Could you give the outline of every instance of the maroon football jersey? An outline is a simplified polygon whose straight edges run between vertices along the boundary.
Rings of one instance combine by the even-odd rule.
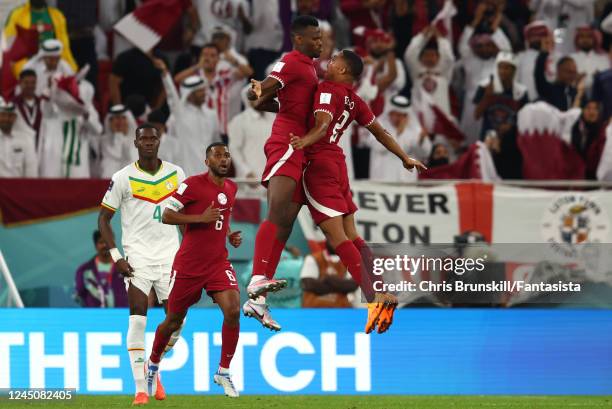
[[[312,59],[298,51],[294,50],[286,54],[281,60],[275,64],[269,76],[279,81],[283,87],[277,93],[280,107],[273,124],[271,139],[289,143],[289,133],[291,132],[297,135],[304,135],[307,130],[308,119],[312,111],[313,96],[317,87],[318,79]]]
[[[307,159],[324,156],[327,157],[344,160],[343,150],[338,143],[344,132],[355,119],[360,126],[369,126],[377,119],[368,106],[353,90],[352,86],[348,84],[328,81],[324,81],[319,84],[314,97],[313,116],[312,114],[309,127],[314,126],[314,115],[317,112],[326,112],[333,118],[325,136],[314,144],[306,148],[306,155]]]
[[[195,276],[200,274],[213,264],[225,262],[228,256],[226,245],[227,236],[232,208],[234,204],[237,190],[236,183],[226,178],[223,188],[217,185],[209,178],[209,172],[187,178],[172,196],[169,206],[177,211],[182,209],[185,214],[202,214],[212,203],[214,208],[219,208],[221,212],[221,219],[215,222],[207,223],[188,224],[179,249],[175,257],[173,268],[179,275],[188,276]]]

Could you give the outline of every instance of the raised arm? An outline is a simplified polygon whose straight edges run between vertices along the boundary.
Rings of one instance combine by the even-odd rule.
[[[176,110],[180,105],[180,97],[177,91],[172,78],[167,67],[165,63],[162,59],[157,58],[153,58],[153,62],[154,66],[162,72],[162,81],[165,91],[167,97],[167,101],[171,111]]]
[[[330,113],[322,111],[315,111],[315,126],[309,130],[307,134],[302,137],[290,133],[290,142],[294,149],[303,149],[314,144],[315,143],[326,135],[328,128],[333,118]]]
[[[282,83],[275,78],[269,76],[262,81],[251,80],[251,88],[247,94],[248,99],[255,102],[254,107],[256,110],[277,113],[279,109],[278,103],[274,100],[278,90],[282,88]]]
[[[405,168],[410,170],[416,167],[419,171],[428,169],[419,161],[408,156],[406,152],[403,151],[396,141],[387,130],[383,128],[379,122],[375,120],[371,125],[367,126],[367,128],[372,135],[389,151],[398,157],[402,161]]]

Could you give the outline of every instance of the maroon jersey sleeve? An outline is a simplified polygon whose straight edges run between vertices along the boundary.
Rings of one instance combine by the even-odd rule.
[[[282,88],[283,88],[292,82],[296,77],[299,73],[299,63],[293,59],[290,55],[287,55],[274,65],[272,71],[268,76],[278,80],[281,84]]]
[[[355,108],[356,112],[355,119],[360,126],[366,127],[371,125],[376,119],[376,117],[371,110],[367,103],[364,102],[358,95],[354,95],[355,99]]]
[[[324,82],[318,85],[314,98],[313,113],[320,112],[326,112],[332,117],[332,121],[335,117],[335,114],[339,105],[342,106],[343,102],[341,99],[341,96],[335,95],[334,96],[333,87]]]
[[[182,183],[169,200],[166,207],[168,207],[174,210],[179,211],[189,204],[195,201],[196,181],[193,177],[189,177]]]

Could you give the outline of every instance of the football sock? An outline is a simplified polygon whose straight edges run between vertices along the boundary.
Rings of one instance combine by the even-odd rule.
[[[265,271],[265,275],[268,279],[272,279],[274,276],[281,257],[281,255],[286,243],[281,241],[274,237],[274,243],[270,255],[269,261],[267,267]]]
[[[145,365],[145,332],[147,317],[138,315],[130,315],[127,336],[127,345],[131,368],[136,388],[136,392],[146,392],[145,377],[145,373],[144,369]]]
[[[373,253],[371,249],[367,244],[361,237],[357,237],[353,242],[355,246],[360,253],[362,259],[364,271],[364,275],[369,279],[370,283],[370,288],[374,288],[374,283],[379,282],[384,284],[383,276],[381,275],[378,276],[373,274],[373,267],[374,257]]]
[[[219,363],[220,368],[229,368],[230,364],[235,352],[239,337],[239,332],[240,328],[239,325],[233,327],[229,326],[224,323],[222,327],[222,343],[220,365]]]
[[[149,359],[154,363],[158,364],[161,360],[161,358],[164,353],[165,349],[169,342],[173,332],[168,332],[161,324],[157,327],[156,331],[151,354]]]
[[[352,241],[346,240],[340,244],[335,248],[335,252],[340,258],[342,262],[347,268],[353,279],[361,288],[367,301],[369,302],[374,299],[374,292],[371,283],[366,274],[364,274],[360,252]]]
[[[186,318],[185,318],[182,323],[180,327],[175,331],[172,334],[161,356],[162,359],[174,346],[180,337],[180,334],[185,324],[185,322]]]
[[[271,261],[271,256],[276,240],[277,225],[265,219],[260,226],[256,235],[255,241],[253,261],[253,267],[252,276],[265,276],[268,265]]]

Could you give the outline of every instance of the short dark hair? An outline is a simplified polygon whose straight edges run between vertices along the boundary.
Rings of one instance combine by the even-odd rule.
[[[95,230],[93,233],[93,239],[94,245],[97,245],[98,242],[101,238],[102,237],[100,232],[99,230]]]
[[[214,142],[209,145],[208,146],[205,151],[205,156],[208,157],[214,147],[221,146],[223,146],[227,148],[227,144],[223,142]]]
[[[303,34],[303,30],[310,26],[315,27],[320,27],[317,18],[309,15],[304,15],[296,17],[292,22],[291,25],[291,35],[299,34]]]
[[[208,48],[214,48],[219,54],[220,52],[220,51],[219,47],[215,44],[211,42],[204,44],[201,48],[200,52],[205,49]]]
[[[557,63],[556,67],[558,68],[562,65],[569,61],[571,61],[575,62],[575,61],[572,57],[568,56],[563,56],[565,57],[560,58]]]
[[[342,51],[342,56],[346,63],[353,78],[357,81],[361,76],[363,71],[364,65],[362,59],[354,52],[350,50],[346,49]]]
[[[19,77],[20,80],[26,77],[30,76],[37,77],[37,75],[35,71],[31,69],[25,69],[20,72]]]
[[[136,137],[139,135],[140,131],[147,129],[154,129],[157,136],[159,134],[158,129],[155,125],[149,122],[145,122],[137,127],[135,133]]]

